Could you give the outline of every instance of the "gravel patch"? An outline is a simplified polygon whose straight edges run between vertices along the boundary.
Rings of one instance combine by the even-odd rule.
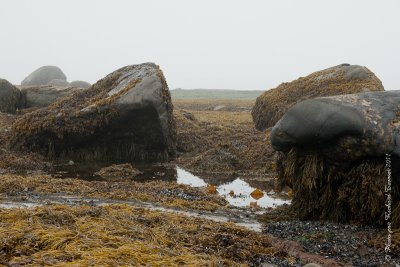
[[[394,264],[400,264],[400,257],[392,257],[392,262],[388,263],[385,259],[385,253],[370,245],[368,241],[374,238],[382,230],[370,227],[341,224],[328,222],[306,221],[282,221],[273,223],[267,224],[263,230],[264,233],[269,234],[281,239],[297,241],[303,246],[305,251],[323,256],[327,258],[333,259],[351,266],[363,266],[367,267],[380,266],[397,266]]]

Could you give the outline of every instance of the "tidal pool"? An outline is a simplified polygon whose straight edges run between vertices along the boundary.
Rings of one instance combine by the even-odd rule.
[[[252,197],[251,193],[255,191],[258,188],[253,187],[241,178],[237,178],[232,181],[224,183],[218,185],[216,189],[219,195],[225,198],[232,206],[241,207],[257,206],[263,208],[274,207],[285,204],[290,204],[290,200],[286,200],[276,197],[269,196],[267,192],[260,190],[264,196],[257,198]],[[195,187],[204,187],[208,185],[203,179],[188,172],[176,166],[177,172],[177,183],[184,184]]]
[[[267,208],[274,207],[285,204],[290,204],[290,201],[285,194],[275,193],[267,181],[259,180],[251,185],[247,177],[243,178],[242,177],[218,175],[212,176],[208,175],[202,176],[201,174],[196,175],[174,164],[166,164],[140,165],[134,164],[135,168],[139,169],[142,173],[131,179],[141,182],[161,180],[164,181],[175,182],[179,184],[184,184],[193,187],[206,187],[209,185],[215,186],[217,193],[228,201],[230,205],[237,207],[250,207]],[[102,178],[94,174],[105,165],[84,165],[62,165],[58,166],[53,174],[54,177],[63,178],[78,178],[88,180],[103,180]],[[257,189],[259,190],[259,195],[255,197],[251,193]]]

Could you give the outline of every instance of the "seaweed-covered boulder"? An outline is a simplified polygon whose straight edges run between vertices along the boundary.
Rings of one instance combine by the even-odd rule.
[[[60,87],[56,86],[52,86],[46,85],[48,86],[39,86],[25,87],[21,89],[24,101],[24,108],[41,107],[46,107],[63,98],[71,95],[75,92],[81,90],[77,88]]]
[[[166,160],[176,154],[176,127],[172,114],[173,108],[168,87],[161,70],[153,62],[124,67],[110,74],[88,89],[79,91],[57,102],[50,106],[25,115],[13,124],[11,143],[11,147],[15,149],[32,150],[54,157],[65,157],[80,160],[129,161],[144,160],[148,161],[157,160]]]
[[[304,100],[317,97],[338,95],[345,94],[351,94],[370,91],[383,91],[384,89],[381,82],[370,70],[365,67],[355,65],[343,64],[338,66],[315,72],[311,74],[288,83],[283,83],[276,88],[267,91],[258,97],[252,111],[253,120],[257,129],[261,131],[273,126],[286,112],[291,106]]]
[[[86,89],[90,87],[92,85],[89,83],[84,81],[80,81],[78,80],[76,81],[72,81],[70,84],[71,87],[81,88]]]
[[[2,79],[0,79],[0,112],[9,113],[15,113],[15,112],[21,105],[21,93],[19,89],[14,86],[6,80]]]
[[[23,86],[33,86],[44,85],[48,85],[50,81],[57,79],[58,80],[62,80],[66,81],[67,80],[66,76],[62,71],[61,69],[55,66],[44,66],[39,68],[33,72],[22,81],[21,84]]]
[[[295,194],[291,207],[303,218],[318,218],[342,221],[357,221],[362,223],[385,225],[385,205],[387,198],[388,171],[390,170],[392,215],[392,227],[400,227],[400,91],[388,91],[386,92],[374,92],[316,98],[301,102],[293,106],[273,128],[270,137],[273,148],[282,152],[281,156],[277,164],[281,183],[293,187]]]

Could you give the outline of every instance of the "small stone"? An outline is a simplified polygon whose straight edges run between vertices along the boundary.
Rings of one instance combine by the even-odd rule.
[[[211,194],[215,194],[218,193],[217,189],[215,185],[209,185],[211,184],[207,185],[207,192]]]
[[[260,190],[258,188],[254,190],[250,195],[251,197],[257,200],[263,197],[264,195],[264,193]]]
[[[257,201],[253,202],[250,202],[249,207],[252,208],[259,208],[259,206],[257,202]]]

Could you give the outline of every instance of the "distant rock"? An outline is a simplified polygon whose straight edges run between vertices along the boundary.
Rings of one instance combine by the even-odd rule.
[[[66,76],[62,71],[61,69],[55,66],[44,66],[39,68],[33,72],[22,81],[21,84],[23,86],[30,86],[47,85],[53,80],[62,80],[66,81],[67,80]]]
[[[84,81],[80,81],[78,80],[76,81],[72,81],[70,84],[71,87],[81,88],[86,89],[90,87],[92,85],[89,83]]]
[[[52,86],[46,85],[48,86],[35,86],[23,88],[21,90],[23,97],[25,105],[24,106],[25,108],[40,107],[46,107],[63,98],[72,95],[74,92],[82,90],[77,88]]]
[[[252,111],[253,120],[258,130],[263,130],[274,125],[286,112],[290,107],[297,103],[307,99],[324,96],[329,96],[345,94],[350,94],[371,91],[383,91],[384,89],[381,82],[370,70],[365,67],[355,65],[344,64],[316,72],[288,83],[283,83],[276,88],[267,91],[258,97]]]
[[[14,86],[6,80],[2,79],[0,79],[0,112],[9,113],[15,113],[17,109],[21,107],[21,101],[22,99],[20,90]]]
[[[124,67],[110,74],[88,89],[79,91],[55,103],[47,108],[40,109],[23,116],[13,125],[11,143],[12,149],[38,151],[51,157],[59,157],[77,160],[126,161],[144,161],[167,160],[176,154],[176,125],[172,114],[173,108],[168,87],[161,70],[153,62]]]
[[[47,85],[57,86],[62,87],[68,87],[70,84],[65,80],[58,79],[54,79],[50,81]]]

